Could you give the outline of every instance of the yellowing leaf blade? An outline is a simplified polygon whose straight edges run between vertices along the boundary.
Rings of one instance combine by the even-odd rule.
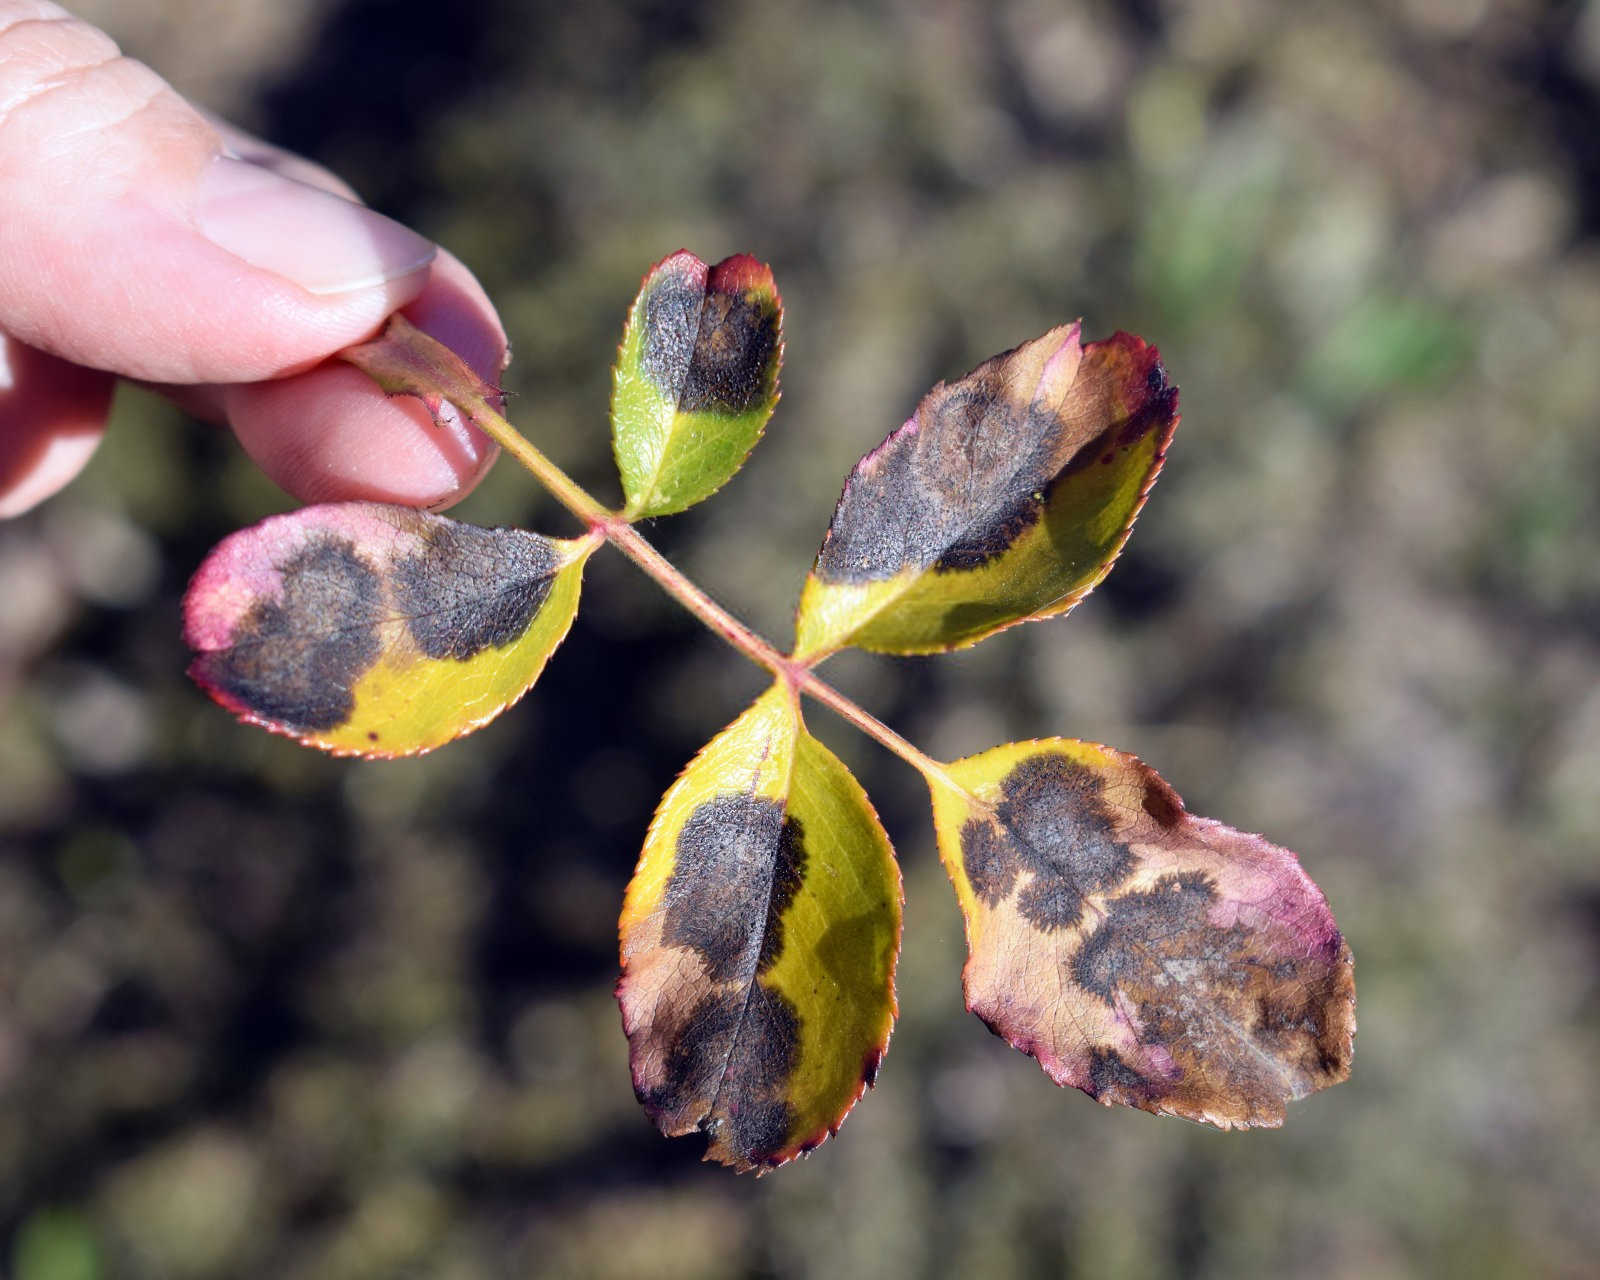
[[[196,655],[189,673],[213,698],[245,720],[336,754],[387,758],[427,751],[485,724],[527,692],[565,635],[575,614],[590,540],[562,542],[520,530],[484,529],[405,507],[358,502],[306,507],[237,532],[216,546],[196,573],[184,600],[185,640]]]
[[[1006,746],[958,762],[930,779],[940,848],[966,918],[970,956],[963,977],[968,1007],[1010,1043],[1037,1058],[1051,1078],[1099,1099],[1228,1127],[1281,1124],[1286,1102],[1340,1081],[1348,1075],[1355,1027],[1353,961],[1322,894],[1287,849],[1189,813],[1161,777],[1134,757],[1090,743],[1054,739]]]
[[[891,849],[866,797],[844,766],[803,729],[791,691],[776,685],[698,755],[662,799],[628,891],[620,924],[622,975],[618,990],[637,1094],[658,1126],[670,1136],[705,1132],[709,1156],[742,1171],[770,1169],[814,1147],[833,1132],[876,1075],[895,1015],[893,974],[900,929],[900,882]]]
[[[968,645],[1017,622],[1065,613],[1099,582],[1116,558],[1158,473],[1177,422],[1177,397],[1154,348],[1126,333],[1082,346],[1074,323],[989,360],[955,383],[936,386],[910,418],[852,471],[802,596],[797,623],[796,655],[816,660],[846,645],[893,653],[930,653]]]
[[[769,268],[746,255],[735,255],[711,267],[689,252],[680,250],[648,272],[627,322],[614,374],[612,408],[613,447],[625,491],[627,517],[636,519],[680,512],[716,491],[737,472],[761,435],[777,401],[782,349],[782,305]]]

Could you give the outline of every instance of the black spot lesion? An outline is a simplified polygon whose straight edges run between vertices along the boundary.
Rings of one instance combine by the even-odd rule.
[[[680,411],[742,414],[757,408],[772,395],[776,371],[775,356],[780,338],[779,315],[774,301],[757,292],[711,290],[707,293],[700,314],[692,355],[678,400]]]
[[[1096,1045],[1091,1051],[1089,1066],[1089,1093],[1093,1096],[1136,1106],[1143,1104],[1159,1092],[1157,1084],[1125,1062],[1115,1049]]]
[[[1159,359],[1153,359],[1144,381],[1144,396],[1131,410],[1119,430],[1118,443],[1124,446],[1134,444],[1150,431],[1170,422],[1177,414],[1179,391],[1171,382]]]
[[[984,365],[956,384],[936,386],[919,405],[914,422],[892,434],[851,473],[815,566],[818,576],[827,581],[862,582],[889,579],[909,566],[956,573],[976,570],[1000,556],[1041,519],[1060,466],[1057,455],[1065,425],[1052,411],[1017,403],[1002,374],[1001,358]]]
[[[516,530],[492,530],[450,521],[427,533],[421,552],[398,560],[393,569],[392,588],[395,611],[405,619],[412,638],[428,658],[466,661],[487,649],[507,647],[523,636],[543,606],[563,562],[554,544],[538,535]]]
[[[800,1061],[802,1020],[792,1002],[779,991],[757,980],[745,988],[712,992],[699,1001],[673,1037],[666,1051],[662,1082],[642,1099],[653,1114],[698,1116],[698,1127],[716,1140],[725,1141],[748,1165],[770,1163],[790,1142],[797,1118],[784,1093]]]
[[[1160,1108],[1199,1118],[1222,1110],[1237,1123],[1271,1123],[1286,1098],[1297,1097],[1344,1077],[1349,1067],[1351,983],[1347,949],[1336,933],[1325,947],[1309,950],[1269,920],[1253,926],[1240,919],[1224,926],[1210,920],[1219,889],[1207,874],[1194,870],[1164,874],[1151,887],[1110,900],[1105,918],[1069,961],[1071,977],[1085,993],[1134,1014],[1140,1045],[1157,1046],[1172,1063],[1172,1074],[1160,1081],[1157,1095],[1118,1097],[1139,1107],[1158,1097]],[[1090,1062],[1090,1084],[1095,1085],[1096,1062]],[[1110,1081],[1105,1065],[1097,1068]]]
[[[677,838],[674,869],[665,890],[664,940],[668,945],[692,948],[699,953],[712,980],[746,979],[769,970],[783,950],[783,916],[803,883],[807,860],[803,824],[776,799],[733,793],[704,802],[689,815]]]
[[[1152,770],[1146,773],[1141,804],[1142,809],[1166,832],[1178,825],[1187,810],[1174,788]]]
[[[1035,927],[1049,932],[1078,924],[1088,895],[1113,889],[1130,875],[1137,860],[1127,844],[1115,838],[1116,825],[1103,797],[1104,781],[1094,769],[1061,754],[1043,753],[1020,762],[1002,780],[992,820],[985,817],[970,819],[961,830],[963,865],[975,893],[989,906],[996,906],[1025,874],[1029,873],[1017,898],[1018,911]]]
[[[228,648],[198,655],[193,669],[196,677],[249,709],[254,715],[297,731],[331,730],[348,720],[354,709],[353,687],[382,653],[379,629],[386,616],[381,577],[348,539],[329,536],[319,537],[276,567],[282,582],[281,599],[258,601],[237,625]]]
[[[937,572],[969,572],[977,570],[1004,554],[1030,529],[1039,522],[1044,509],[1046,491],[1026,493],[998,511],[977,530],[949,547],[933,564]]]
[[[703,1131],[744,1165],[770,1164],[790,1147],[798,1120],[785,1094],[800,1058],[802,1019],[790,998],[763,979],[784,951],[784,916],[803,886],[808,860],[803,824],[773,798],[737,793],[717,796],[697,806],[682,826],[675,847],[675,865],[664,892],[663,944],[695,952],[713,986],[668,1039],[661,1082],[646,1100],[654,1113],[684,1116]]]
[[[1212,880],[1200,871],[1165,873],[1147,890],[1126,893],[1108,902],[1105,916],[1081,945],[1071,962],[1073,980],[1087,992],[1110,1003],[1119,988],[1138,987],[1152,990],[1161,985],[1161,967],[1166,960],[1215,955],[1216,948],[1209,935],[1217,931],[1208,922],[1208,913],[1217,893]]]
[[[990,819],[974,817],[963,825],[960,836],[964,870],[976,896],[991,908],[997,906],[1013,889],[1020,865],[1008,845],[1005,833]]]
[[[675,270],[658,279],[651,285],[642,302],[640,365],[647,378],[669,398],[675,397],[683,386],[695,349],[701,309],[705,296],[703,285],[696,279]]]
[[[1315,953],[1293,961],[1281,961],[1271,969],[1272,986],[1256,991],[1253,997],[1255,1017],[1253,1036],[1266,1052],[1290,1059],[1306,1080],[1342,1078],[1349,1068],[1349,1041],[1343,1026],[1332,1014],[1342,998],[1341,985],[1348,985],[1347,966],[1342,963],[1342,939],[1329,955]]]
[[[674,272],[656,280],[643,300],[640,363],[647,378],[683,412],[745,413],[758,407],[774,393],[781,321],[776,299],[760,290],[707,287],[695,276]]]

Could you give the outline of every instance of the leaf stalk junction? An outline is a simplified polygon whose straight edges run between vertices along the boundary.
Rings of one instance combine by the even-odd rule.
[[[379,338],[344,350],[340,357],[368,374],[391,396],[409,395],[421,401],[438,423],[456,414],[489,437],[522,466],[588,530],[588,537],[610,543],[712,632],[753,663],[771,672],[796,695],[803,693],[826,706],[931,780],[950,782],[945,767],[817,675],[813,667],[827,655],[802,660],[786,654],[731,613],[663,556],[624,514],[599,502],[521,433],[502,413],[503,394],[480,379],[456,354],[397,314]]]

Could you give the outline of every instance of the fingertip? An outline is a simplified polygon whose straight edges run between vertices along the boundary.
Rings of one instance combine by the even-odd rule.
[[[273,481],[303,502],[319,502],[361,499],[432,508],[450,505],[471,491],[494,458],[493,444],[460,423],[438,428],[418,401],[407,398],[388,399],[364,375],[349,365],[329,363],[292,378],[227,388],[224,399],[228,419],[244,448]]]
[[[436,509],[446,507],[468,495],[491,466],[499,450],[484,434],[459,421],[437,426],[418,400],[407,397],[390,398],[355,367],[332,360],[296,377],[224,388],[224,408],[244,448],[276,483],[302,501],[375,500]],[[404,309],[408,319],[459,353],[485,381],[496,383],[505,364],[506,343],[503,329],[483,289],[458,260],[441,253],[419,298]]]
[[[0,334],[0,519],[19,515],[49,498],[77,476],[92,456],[104,432],[114,381],[106,374],[78,367]]]

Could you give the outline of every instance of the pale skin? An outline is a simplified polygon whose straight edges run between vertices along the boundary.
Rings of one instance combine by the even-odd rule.
[[[65,487],[89,460],[102,435],[117,378],[149,384],[197,416],[227,425],[271,479],[304,502],[363,498],[440,508],[470,492],[495,457],[496,447],[472,427],[439,428],[416,401],[387,399],[366,376],[331,356],[374,335],[396,310],[454,350],[487,381],[497,382],[506,360],[505,332],[483,289],[461,262],[410,230],[366,208],[337,176],[220,123],[184,100],[148,67],[122,56],[110,38],[47,0],[0,0],[0,517],[24,513]]]

